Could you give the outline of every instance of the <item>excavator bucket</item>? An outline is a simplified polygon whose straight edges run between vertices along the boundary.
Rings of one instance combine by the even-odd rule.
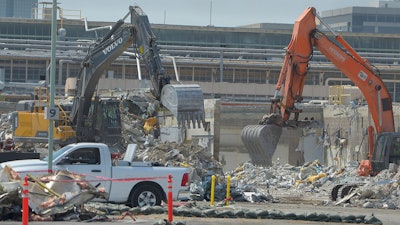
[[[178,84],[173,85],[169,84],[163,87],[161,97],[161,104],[173,113],[177,119],[179,128],[183,125],[190,128],[192,123],[194,128],[196,128],[196,123],[198,124],[197,127],[200,128],[202,123],[204,125],[205,121],[204,104],[203,94],[200,86],[195,84],[190,84],[186,85]]]
[[[249,153],[252,163],[259,166],[265,166],[267,167],[272,165],[272,157],[275,151],[282,133],[282,127],[275,125],[248,125],[242,129],[241,133],[241,137],[242,141]]]

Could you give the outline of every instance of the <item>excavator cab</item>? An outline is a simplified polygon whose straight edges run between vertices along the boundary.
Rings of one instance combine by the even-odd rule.
[[[400,165],[400,134],[398,133],[391,133],[392,140],[391,147],[389,151],[389,163],[394,163]]]
[[[121,122],[120,101],[116,99],[112,98],[100,98],[96,97],[92,103],[90,107],[87,119],[84,121],[85,125],[80,129],[87,129],[78,136],[84,141],[104,142],[111,145],[113,143],[121,143],[122,139],[121,132],[122,128]]]
[[[361,162],[357,172],[358,174],[363,176],[370,175],[376,175],[381,171],[388,168],[390,163],[394,163],[400,166],[400,132],[387,132],[385,133],[381,133],[377,138],[371,160],[364,160]]]

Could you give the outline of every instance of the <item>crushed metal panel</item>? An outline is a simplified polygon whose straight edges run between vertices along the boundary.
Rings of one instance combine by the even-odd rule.
[[[18,180],[19,182],[20,178],[19,175],[13,169],[7,165],[2,169],[0,171],[0,182],[5,182],[14,181]]]
[[[83,191],[78,194],[74,196],[62,205],[58,205],[46,208],[42,208],[39,212],[34,211],[38,214],[44,216],[48,216],[56,214],[64,213],[68,211],[73,209],[76,206],[81,205],[85,203],[90,201],[95,198],[97,198],[102,194],[98,192],[88,191]]]
[[[72,210],[74,206],[81,205],[95,198],[106,198],[106,193],[98,190],[89,183],[83,180],[83,177],[72,174],[66,171],[60,171],[55,175],[45,176],[40,178],[37,180],[32,180],[28,182],[29,186],[29,205],[33,212],[39,215],[46,216],[62,213]]]
[[[20,180],[16,180],[13,178],[17,178],[16,174],[10,167],[6,166],[6,167],[0,170],[0,220],[4,220],[18,218],[21,213],[21,199],[19,193],[21,185]]]

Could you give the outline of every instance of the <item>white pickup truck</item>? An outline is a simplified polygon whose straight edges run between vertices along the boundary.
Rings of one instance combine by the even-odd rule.
[[[109,196],[105,201],[115,203],[125,203],[131,206],[137,207],[160,205],[162,201],[167,202],[168,184],[168,176],[172,174],[172,187],[173,199],[176,200],[180,198],[182,194],[188,190],[189,174],[189,168],[174,167],[152,166],[151,163],[141,162],[133,162],[133,160],[124,160],[128,158],[133,159],[133,154],[129,146],[127,152],[126,157],[116,165],[113,164],[109,147],[105,144],[97,143],[79,143],[68,145],[53,153],[53,171],[64,170],[75,173],[86,175],[86,180],[96,187],[104,187]],[[17,172],[22,177],[28,174],[35,176],[43,174],[47,174],[48,166],[48,158],[42,160],[36,159],[9,161],[0,164],[2,170],[7,165]]]

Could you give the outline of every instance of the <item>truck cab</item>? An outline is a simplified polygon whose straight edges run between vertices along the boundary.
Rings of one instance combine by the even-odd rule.
[[[55,171],[64,170],[79,175],[84,176],[86,181],[95,187],[103,187],[108,195],[107,199],[95,199],[98,201],[103,201],[115,203],[125,203],[131,206],[148,206],[161,205],[162,201],[167,202],[168,187],[172,185],[173,200],[181,199],[183,193],[187,194],[189,179],[189,169],[184,167],[174,167],[154,166],[150,163],[131,163],[113,165],[110,148],[105,144],[101,143],[83,142],[65,146],[57,151],[53,153],[52,171],[48,171],[48,162],[49,158],[11,161],[0,164],[1,169],[8,165],[22,177],[28,174],[34,176],[38,176]],[[173,178],[169,184],[170,177]]]

